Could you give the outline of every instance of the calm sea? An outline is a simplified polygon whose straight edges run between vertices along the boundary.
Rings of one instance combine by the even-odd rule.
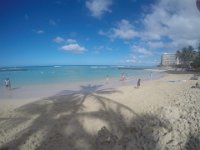
[[[126,74],[128,77],[133,78],[146,78],[148,79],[150,75],[154,77],[156,77],[160,75],[158,73],[149,71],[148,69],[152,69],[156,67],[134,67],[112,66],[98,66],[92,65],[90,66],[45,66],[23,67],[8,67],[0,68],[0,80],[1,86],[3,86],[5,78],[10,78],[12,85],[17,86],[26,86],[42,84],[48,84],[63,83],[69,84],[75,83],[92,81],[97,80],[102,80],[106,79],[106,76],[109,76],[109,78],[114,78],[119,79],[121,74]]]

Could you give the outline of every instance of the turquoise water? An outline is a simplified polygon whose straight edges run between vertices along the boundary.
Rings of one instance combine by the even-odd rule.
[[[2,86],[5,79],[6,77],[10,78],[12,85],[17,86],[22,86],[33,85],[42,84],[67,83],[65,84],[72,83],[76,83],[88,81],[98,80],[102,80],[106,79],[107,74],[110,78],[119,78],[122,73],[126,74],[129,77],[133,77],[138,78],[136,77],[144,78],[149,76],[150,72],[150,71],[144,69],[150,69],[154,67],[133,67],[111,66],[38,66],[36,67],[26,67],[4,68],[0,68],[0,82]]]

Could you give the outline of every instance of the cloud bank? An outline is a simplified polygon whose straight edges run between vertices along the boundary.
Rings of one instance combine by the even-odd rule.
[[[115,27],[112,27],[106,31],[107,30],[100,30],[98,33],[101,35],[106,36],[113,40],[118,39],[133,41],[137,38],[139,38],[139,43],[143,43],[144,49],[147,48],[152,49],[165,48],[171,50],[176,50],[181,48],[187,45],[192,45],[195,47],[199,41],[200,37],[200,29],[199,31],[200,23],[200,13],[196,7],[195,0],[160,0],[155,4],[148,7],[151,12],[142,15],[141,19],[135,20],[123,19],[117,23]],[[139,30],[135,28],[139,26],[143,28]]]

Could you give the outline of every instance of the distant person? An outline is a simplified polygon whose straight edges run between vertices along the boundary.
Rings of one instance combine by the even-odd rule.
[[[110,83],[109,82],[109,75],[107,75],[106,78],[106,84]]]
[[[198,82],[196,82],[195,87],[196,88],[200,88],[200,86]]]
[[[141,79],[139,78],[137,82],[137,88],[139,88],[141,84]]]
[[[197,87],[195,88],[200,88],[200,86],[198,82],[196,82],[195,86]]]
[[[6,78],[4,82],[5,82],[5,87],[9,89],[10,91],[11,87],[11,83],[9,78]]]
[[[200,86],[198,82],[196,82],[195,86],[190,87],[193,88],[199,88],[200,90]]]
[[[152,80],[152,72],[150,72],[150,80]]]
[[[121,74],[120,81],[125,81],[127,78],[125,74],[123,74],[125,73]]]

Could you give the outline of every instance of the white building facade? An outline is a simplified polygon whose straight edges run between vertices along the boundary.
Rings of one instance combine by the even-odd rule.
[[[179,62],[176,56],[176,54],[170,53],[165,53],[161,55],[161,65],[164,66],[173,66],[179,64]]]

